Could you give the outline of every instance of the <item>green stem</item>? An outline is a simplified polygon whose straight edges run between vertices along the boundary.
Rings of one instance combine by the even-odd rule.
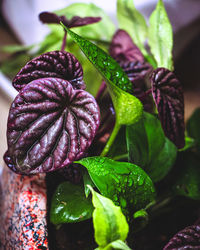
[[[128,153],[124,153],[126,154],[118,155],[116,156],[112,158],[112,159],[116,161],[122,159],[128,158]]]
[[[111,135],[106,144],[101,154],[101,156],[106,156],[110,149],[110,148],[112,145],[118,133],[120,128],[121,128],[121,125],[116,121],[114,128]]]

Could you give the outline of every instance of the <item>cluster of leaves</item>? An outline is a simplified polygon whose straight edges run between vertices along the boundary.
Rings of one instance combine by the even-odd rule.
[[[146,225],[158,206],[158,202],[166,193],[173,197],[177,195],[185,196],[200,201],[200,190],[198,154],[200,146],[199,122],[200,110],[196,111],[188,122],[186,133],[184,123],[184,104],[181,84],[173,73],[172,48],[173,44],[172,35],[172,29],[162,1],[159,0],[157,5],[150,18],[148,27],[143,17],[135,8],[131,0],[117,0],[117,13],[120,29],[114,34],[113,26],[110,21],[101,10],[92,4],[75,4],[55,13],[42,13],[39,18],[45,23],[51,23],[51,33],[41,45],[39,51],[61,47],[61,51],[46,52],[28,62],[17,74],[13,80],[13,85],[19,92],[10,109],[7,134],[8,142],[8,149],[4,157],[5,161],[10,169],[19,174],[33,174],[58,170],[67,170],[77,164],[80,170],[82,178],[78,185],[67,181],[58,186],[52,198],[50,217],[51,222],[56,225],[83,221],[92,217],[95,231],[95,239],[100,249],[129,249],[125,242],[130,227],[132,231],[137,231]],[[87,78],[83,78],[83,70],[88,63],[86,58],[81,63],[70,53],[65,51],[67,33],[70,37],[67,41],[67,47],[70,51],[76,43],[94,66],[88,65],[92,70],[92,84],[100,86],[101,76],[95,77],[97,69],[107,84],[107,93],[103,82],[97,100],[85,90],[85,88],[92,93],[96,87],[90,88],[91,84],[87,82]],[[109,129],[101,129],[109,127],[106,120],[100,121],[101,102],[108,94],[111,98],[109,105],[114,107],[114,127],[111,134]],[[177,172],[162,193],[157,188],[162,182],[165,186],[165,181],[173,171]],[[182,156],[184,164],[182,170],[178,169],[175,163]],[[152,53],[148,53],[144,45],[147,38]],[[73,17],[81,6],[83,17]],[[165,247],[172,250],[171,245],[176,244],[176,237]],[[109,54],[104,51],[105,46],[111,39]],[[91,24],[87,27],[77,28],[76,34],[69,28],[81,26]],[[104,147],[100,156],[96,153],[103,143]],[[105,136],[109,134],[109,140],[105,143]],[[111,114],[106,110],[102,116]],[[96,44],[90,42],[88,38],[96,42]],[[102,30],[106,31],[103,38]],[[92,16],[87,17],[88,13]]]

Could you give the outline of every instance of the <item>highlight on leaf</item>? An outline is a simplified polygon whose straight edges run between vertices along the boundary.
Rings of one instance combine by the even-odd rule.
[[[185,143],[184,134],[185,127],[184,122],[184,101],[182,85],[176,77],[173,72],[165,68],[158,68],[154,70],[151,76],[152,92],[153,97],[158,111],[158,115],[160,119],[162,126],[166,136],[179,148],[183,148]]]
[[[4,158],[9,167],[15,172],[23,174],[30,174],[53,171],[64,167],[83,156],[93,140],[99,125],[100,118],[99,109],[94,97],[85,91],[73,89],[72,85],[68,81],[57,78],[45,78],[33,81],[25,86],[15,99],[11,107],[8,119],[7,131],[8,149]]]
[[[80,63],[71,53],[63,51],[51,51],[53,52],[48,52],[41,55],[33,59],[26,64],[18,73],[13,80],[12,84],[16,90],[20,91],[24,87],[30,82],[34,80],[43,78],[52,77],[60,78],[69,81],[75,89],[85,89],[85,84],[83,80],[83,72],[82,67]]]

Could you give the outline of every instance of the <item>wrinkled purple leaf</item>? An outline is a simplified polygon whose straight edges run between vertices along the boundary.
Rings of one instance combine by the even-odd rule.
[[[85,89],[85,84],[83,80],[83,72],[82,67],[78,60],[70,53],[63,51],[51,51],[53,52],[48,52],[39,56],[28,62],[18,73],[13,80],[13,86],[19,91],[27,84],[32,81],[37,79],[51,77],[60,78],[68,81],[72,84],[75,89]]]
[[[175,250],[180,249],[178,250],[189,249],[193,250],[198,249],[200,249],[200,225],[194,225],[192,226],[186,227],[186,228],[176,234],[169,242],[164,248],[164,250]]]
[[[110,54],[116,61],[121,62],[131,62],[135,61],[144,62],[144,58],[141,52],[138,47],[134,44],[131,38],[127,32],[123,30],[118,30],[113,37],[109,51]]]
[[[39,16],[40,21],[44,23],[55,24],[60,24],[61,21],[67,28],[68,28],[84,26],[86,25],[95,23],[100,21],[101,19],[101,17],[83,17],[75,16],[71,18],[73,19],[68,19],[64,16],[59,16],[51,12],[41,12]]]
[[[184,128],[185,130],[184,121],[184,101],[183,92],[181,84],[173,73],[167,69],[163,68],[158,68],[154,70],[151,76],[152,90],[152,94],[158,110],[158,114],[161,121],[162,126],[166,136],[179,148],[183,148],[185,143],[184,138]]]
[[[33,81],[24,87],[22,91],[18,94],[11,107],[8,119],[7,133],[8,149],[4,158],[8,166],[15,172],[23,174],[32,174],[53,171],[64,167],[81,157],[90,145],[94,137],[99,126],[100,115],[98,106],[93,96],[83,90],[75,90],[69,82],[65,80],[56,78],[45,78]]]
[[[139,78],[143,78],[152,71],[152,67],[149,63],[136,61],[131,61],[133,62],[124,62],[120,63],[120,65],[123,69],[124,71],[128,76],[130,80],[133,84],[133,88],[134,86],[134,81]],[[135,88],[134,89],[135,91]]]

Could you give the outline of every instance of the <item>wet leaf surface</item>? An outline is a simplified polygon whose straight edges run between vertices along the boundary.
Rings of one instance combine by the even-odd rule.
[[[91,198],[86,198],[84,193],[84,189],[81,187],[68,182],[62,182],[57,188],[52,198],[51,208],[50,213],[50,219],[53,224],[72,223],[83,221],[88,219],[92,217],[92,213],[94,209],[92,203]]]
[[[53,52],[48,52],[37,57],[28,62],[18,73],[13,80],[13,86],[19,91],[30,82],[34,80],[44,78],[51,77],[60,78],[68,81],[72,84],[75,89],[85,89],[85,84],[83,80],[83,72],[82,67],[78,60],[70,53],[63,51],[51,51]]]
[[[152,90],[152,94],[158,110],[158,114],[161,121],[162,126],[166,136],[179,148],[183,148],[185,143],[184,136],[184,128],[185,130],[184,121],[184,102],[182,86],[174,74],[174,73],[167,69],[163,68],[158,68],[154,70],[151,76]]]
[[[141,168],[136,165],[130,163],[124,162],[118,162],[105,157],[90,157],[84,158],[77,162],[81,164],[86,167],[92,180],[98,189],[100,190],[101,194],[113,200],[116,205],[120,205],[123,211],[127,214],[127,209],[129,209],[129,212],[137,211],[139,209],[143,208],[152,201],[154,200],[155,196],[155,189],[153,184],[150,178]]]
[[[99,109],[93,96],[83,90],[74,90],[71,84],[67,81],[55,78],[46,78],[33,81],[29,84],[18,94],[11,107],[8,119],[8,127],[7,131],[8,145],[8,149],[4,158],[9,167],[15,172],[25,174],[32,174],[42,172],[49,172],[67,166],[75,160],[80,158],[89,147],[95,135],[99,125]]]

